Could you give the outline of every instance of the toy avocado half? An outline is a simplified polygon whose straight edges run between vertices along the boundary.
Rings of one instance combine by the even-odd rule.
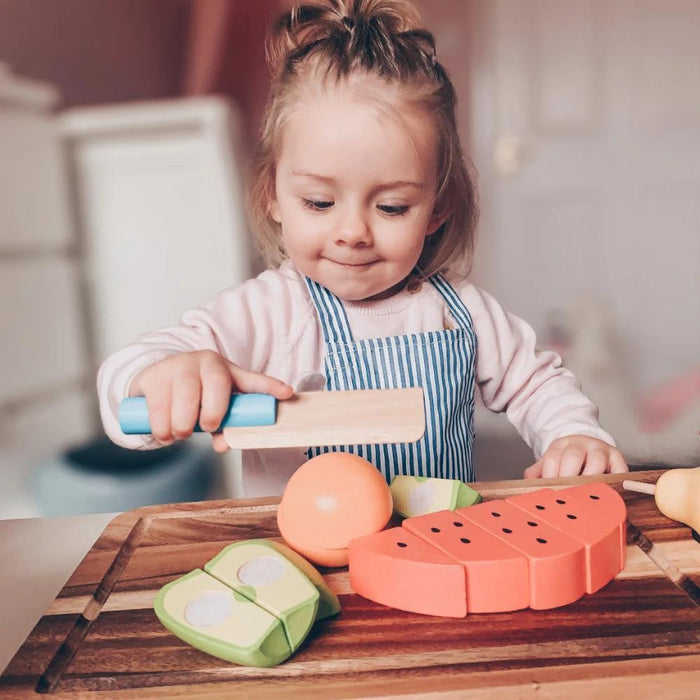
[[[316,615],[316,621],[322,620],[338,613],[341,608],[339,600],[337,596],[329,587],[320,573],[312,564],[299,554],[290,548],[283,544],[272,540],[258,540],[272,547],[288,560],[302,572],[306,575],[319,592],[319,596],[318,607]]]
[[[164,586],[156,596],[154,607],[156,614],[163,625],[182,640],[205,652],[226,660],[245,665],[270,666],[284,661],[301,645],[316,620],[335,614],[340,610],[340,603],[319,572],[305,559],[282,544],[270,540],[256,539],[234,543],[225,548],[202,569],[197,569]]]
[[[266,610],[282,621],[291,650],[295,651],[306,637],[315,620],[318,606],[319,592],[306,575],[296,567],[265,540],[249,540],[232,544],[225,548],[213,559],[205,565],[205,571]]]
[[[392,495],[394,511],[399,515],[406,518],[422,515],[448,509],[450,510],[476,504],[482,501],[481,495],[460,480],[401,475],[396,475],[391,483],[390,490]]]
[[[195,648],[222,659],[240,664],[254,666],[273,666],[287,659],[292,654],[281,620],[203,571],[197,569],[164,586],[157,594],[154,604],[156,615],[164,626],[175,635]]]

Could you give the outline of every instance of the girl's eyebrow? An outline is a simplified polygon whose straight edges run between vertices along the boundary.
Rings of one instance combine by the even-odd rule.
[[[333,178],[310,172],[296,169],[291,169],[290,174],[294,177],[303,177],[322,181],[328,183],[335,183],[335,180]]]
[[[421,190],[425,187],[424,183],[417,181],[400,180],[392,182],[385,183],[378,185],[376,189],[378,191],[408,187]]]
[[[380,191],[405,187],[411,187],[415,189],[424,189],[425,186],[423,182],[406,180],[398,180],[393,182],[383,183],[374,188],[376,191]],[[304,177],[321,181],[327,183],[333,184],[336,182],[334,178],[306,171],[295,169],[291,169],[290,174],[294,177]]]

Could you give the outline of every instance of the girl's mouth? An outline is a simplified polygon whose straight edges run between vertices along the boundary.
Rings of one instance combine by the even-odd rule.
[[[364,261],[351,262],[347,262],[335,260],[327,259],[336,264],[348,269],[360,269],[367,268],[375,264],[379,260],[374,260],[363,262]]]

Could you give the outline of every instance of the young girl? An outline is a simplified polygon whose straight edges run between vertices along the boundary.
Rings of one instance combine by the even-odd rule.
[[[236,288],[228,289],[183,317],[181,325],[150,334],[110,357],[101,367],[98,383],[104,427],[113,441],[132,448],[150,448],[189,437],[198,418],[203,430],[216,431],[233,392],[264,392],[285,400],[296,391],[323,388],[333,390],[421,386],[424,390],[427,421],[426,435],[419,443],[399,446],[341,446],[370,459],[388,480],[399,473],[474,480],[472,459],[474,398],[477,388],[488,409],[505,412],[539,460],[524,473],[529,477],[619,472],[628,469],[609,435],[597,424],[597,411],[554,353],[536,353],[534,331],[457,272],[469,268],[477,218],[475,192],[457,136],[454,87],[437,59],[432,35],[421,27],[416,11],[406,0],[330,0],[294,9],[276,24],[267,48],[273,79],[256,160],[248,207],[270,270]],[[289,476],[308,457],[305,450],[265,450],[243,455],[245,495],[280,494]],[[133,394],[146,396],[154,436],[124,436],[117,419],[120,400]],[[227,449],[222,434],[212,435],[217,451]]]

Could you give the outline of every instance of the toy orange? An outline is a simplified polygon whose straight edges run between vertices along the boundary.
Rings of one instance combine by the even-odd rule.
[[[278,510],[277,519],[280,532],[288,545],[313,562],[326,566],[342,566],[348,563],[347,547],[351,539],[380,531],[387,524],[392,512],[392,500],[389,488],[383,477],[371,463],[358,456],[342,452],[330,452],[313,458],[301,466],[288,481]]]

